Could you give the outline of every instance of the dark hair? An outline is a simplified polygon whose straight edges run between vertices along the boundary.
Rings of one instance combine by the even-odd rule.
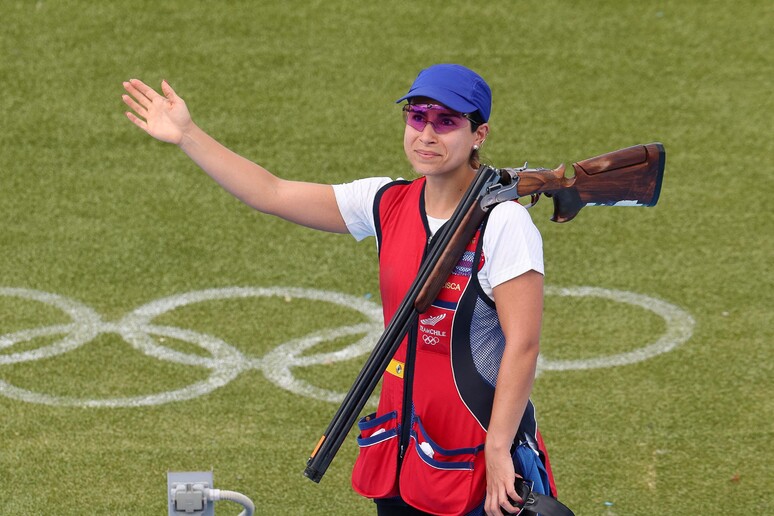
[[[481,159],[480,157],[479,150],[476,149],[471,151],[471,153],[469,161],[470,167],[477,170],[480,168],[481,164]]]
[[[471,113],[468,118],[471,123],[471,132],[476,132],[479,127],[484,123],[485,123],[482,118],[478,111],[474,111],[476,112]],[[481,159],[480,154],[478,148],[471,151],[469,163],[472,168],[477,169],[481,166]]]
[[[474,111],[474,112],[469,114],[468,117],[471,122],[472,131],[475,132],[479,127],[485,123],[481,115],[478,111]]]

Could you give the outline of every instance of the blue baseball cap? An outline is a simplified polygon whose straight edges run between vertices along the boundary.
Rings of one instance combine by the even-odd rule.
[[[488,121],[491,111],[491,89],[481,76],[466,67],[455,64],[437,64],[424,69],[419,73],[407,94],[396,101],[396,103],[415,97],[428,97],[456,111],[463,113],[469,113],[478,112],[484,122]]]

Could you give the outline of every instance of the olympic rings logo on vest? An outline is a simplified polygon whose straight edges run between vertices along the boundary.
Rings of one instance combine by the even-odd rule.
[[[429,335],[423,335],[422,338],[425,344],[430,345],[437,345],[440,341],[441,340],[437,337]]]
[[[70,319],[69,323],[38,327],[0,335],[0,395],[27,402],[58,406],[99,407],[142,407],[192,399],[208,394],[229,383],[246,370],[258,370],[276,386],[302,396],[340,404],[345,395],[310,383],[295,377],[292,369],[341,362],[369,353],[383,331],[382,308],[365,298],[329,291],[288,287],[233,287],[193,291],[159,299],[138,307],[116,322],[107,322],[90,307],[60,295],[29,289],[0,287],[0,297],[24,299],[45,304],[64,312]],[[207,378],[182,388],[165,392],[130,397],[91,399],[51,395],[14,386],[2,379],[2,365],[32,362],[58,356],[82,347],[100,335],[109,333],[118,335],[130,346],[151,358],[183,365],[203,367],[210,371]],[[261,357],[249,357],[222,339],[189,329],[152,323],[155,318],[184,306],[216,300],[255,298],[260,297],[294,298],[334,304],[362,313],[366,322],[312,332],[305,336],[282,343]],[[538,372],[601,368],[635,363],[669,351],[690,339],[695,324],[691,315],[678,307],[657,299],[629,292],[589,287],[561,288],[547,286],[545,292],[547,296],[597,297],[638,306],[656,314],[665,320],[665,331],[655,342],[628,352],[580,360],[538,359]],[[318,344],[350,336],[360,338],[338,350],[313,354],[305,353]],[[186,353],[162,345],[164,338],[175,339],[201,347],[209,356]],[[12,347],[38,339],[62,336],[59,340],[41,347],[14,352]]]

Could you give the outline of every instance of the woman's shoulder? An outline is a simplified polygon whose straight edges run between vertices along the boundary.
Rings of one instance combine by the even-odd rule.
[[[356,179],[352,181],[334,185],[334,187],[342,186],[356,188],[360,188],[371,189],[380,187],[384,185],[396,181],[389,177],[384,176],[382,177],[369,177]]]
[[[509,221],[532,224],[532,220],[527,208],[516,201],[506,201],[498,204],[491,210],[489,218],[490,222],[497,221]]]
[[[515,201],[507,201],[496,205],[490,212],[484,233],[484,242],[485,246],[499,241],[503,238],[508,241],[516,242],[520,239],[525,239],[530,241],[537,242],[541,240],[540,233],[531,216],[527,208]]]

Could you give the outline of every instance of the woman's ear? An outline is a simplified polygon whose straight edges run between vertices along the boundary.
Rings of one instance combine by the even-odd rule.
[[[479,148],[482,147],[488,135],[489,131],[489,124],[485,123],[479,126],[476,130],[476,144]]]

